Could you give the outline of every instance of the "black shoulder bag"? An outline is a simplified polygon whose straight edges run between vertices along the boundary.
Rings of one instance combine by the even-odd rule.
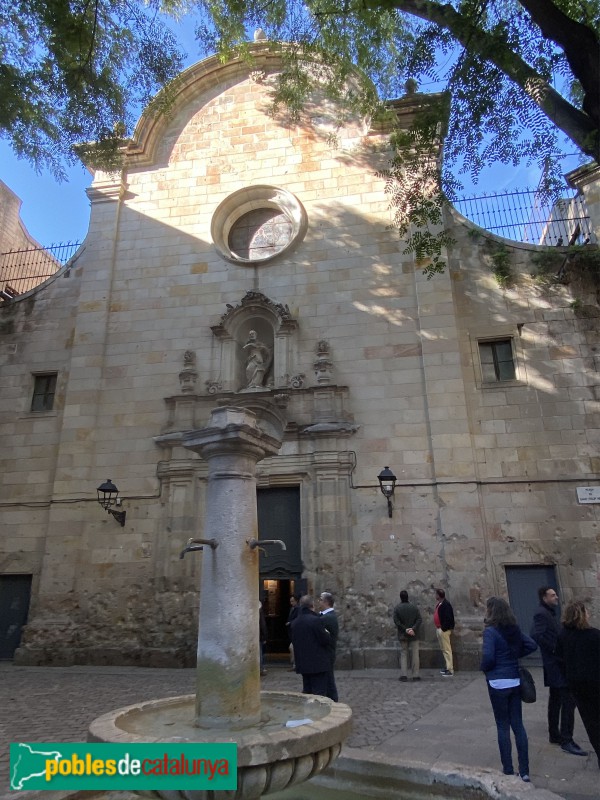
[[[529,670],[519,664],[520,694],[522,702],[527,703],[532,703],[536,702],[536,688],[533,676]]]

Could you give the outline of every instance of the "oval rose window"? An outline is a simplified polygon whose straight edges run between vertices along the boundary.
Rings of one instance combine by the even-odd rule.
[[[284,190],[274,187],[261,185],[246,188],[231,195],[223,201],[214,213],[211,228],[213,241],[219,253],[228,260],[237,263],[257,264],[266,262],[283,253],[300,240],[306,232],[307,224],[306,212],[295,196]]]

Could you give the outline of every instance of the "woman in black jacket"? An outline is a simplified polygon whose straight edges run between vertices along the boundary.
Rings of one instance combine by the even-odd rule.
[[[562,629],[559,635],[556,653],[563,663],[567,682],[575,700],[590,742],[596,753],[600,769],[600,630],[589,625],[590,614],[582,602],[572,602],[565,608],[562,620]]]

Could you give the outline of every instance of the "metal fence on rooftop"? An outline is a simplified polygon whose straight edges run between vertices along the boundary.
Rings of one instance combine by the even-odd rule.
[[[46,248],[34,247],[0,253],[0,299],[6,300],[21,294],[37,286],[53,275],[68,262],[80,246],[81,242],[70,242],[54,245]]]
[[[567,191],[558,200],[546,199],[538,190],[525,190],[460,198],[452,204],[464,216],[479,226],[495,234],[512,240],[531,244],[551,246],[588,243],[593,237],[589,215],[582,195]]]

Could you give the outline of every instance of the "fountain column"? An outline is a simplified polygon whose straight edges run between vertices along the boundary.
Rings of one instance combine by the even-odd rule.
[[[257,462],[280,451],[281,440],[275,432],[267,433],[259,428],[256,414],[244,408],[223,407],[213,410],[208,427],[187,433],[183,443],[207,461],[209,467],[203,538],[217,540],[217,549],[204,548],[200,598],[196,704],[196,725],[200,727],[240,729],[260,722],[259,625],[258,617],[259,595],[258,567],[259,551],[248,547],[247,540],[257,538],[256,469]]]

